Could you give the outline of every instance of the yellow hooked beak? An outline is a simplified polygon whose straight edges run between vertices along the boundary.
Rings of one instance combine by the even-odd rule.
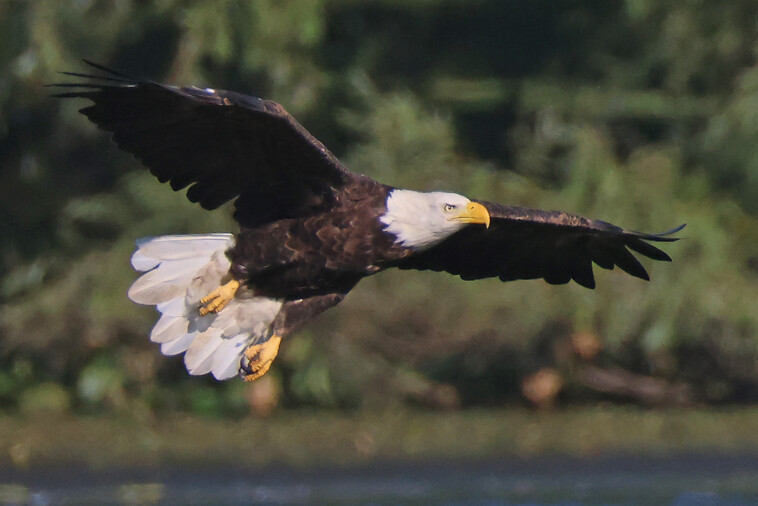
[[[450,220],[458,221],[469,224],[483,224],[488,228],[490,224],[490,215],[487,209],[482,204],[475,202],[469,202],[464,210],[462,211],[456,216],[451,217]]]

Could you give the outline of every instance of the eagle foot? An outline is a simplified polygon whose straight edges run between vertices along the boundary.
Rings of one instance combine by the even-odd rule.
[[[244,381],[248,382],[256,380],[266,374],[270,368],[273,361],[278,354],[281,341],[281,337],[277,335],[273,335],[269,340],[263,343],[250,346],[245,351],[240,361],[240,368],[239,372]]]
[[[218,287],[200,300],[201,306],[198,311],[201,316],[204,316],[210,313],[218,313],[233,299],[240,285],[239,281],[233,279],[227,283]]]

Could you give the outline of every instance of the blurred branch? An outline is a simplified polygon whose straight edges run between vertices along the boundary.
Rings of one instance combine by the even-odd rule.
[[[694,395],[691,387],[683,382],[671,382],[661,379],[632,373],[617,367],[607,368],[596,366],[583,366],[578,373],[579,382],[590,389],[607,394],[620,397],[649,405],[663,406],[667,405],[672,406],[692,405],[694,401]]]

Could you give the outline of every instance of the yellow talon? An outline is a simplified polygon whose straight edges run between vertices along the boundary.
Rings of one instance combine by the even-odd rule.
[[[232,280],[224,285],[218,287],[200,300],[201,306],[199,309],[199,315],[204,316],[210,313],[217,313],[223,309],[234,297],[237,291],[240,286],[240,282],[236,280]]]
[[[270,368],[273,361],[278,354],[281,341],[281,337],[277,335],[273,335],[269,340],[263,343],[250,346],[245,350],[243,358],[241,362],[240,372],[246,382],[254,381],[267,373]]]

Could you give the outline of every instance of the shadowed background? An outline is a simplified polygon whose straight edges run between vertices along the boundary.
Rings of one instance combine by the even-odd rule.
[[[96,414],[149,425],[174,416],[241,420],[250,416],[364,416],[408,409],[420,416],[419,431],[436,423],[425,411],[460,411],[453,418],[506,408],[539,423],[522,409],[604,405],[621,421],[629,406],[737,406],[758,401],[758,23],[758,6],[753,0],[713,1],[396,0],[268,1],[6,0],[0,6],[0,417],[9,428],[24,421]],[[598,288],[591,292],[575,284],[555,287],[540,281],[464,281],[442,273],[388,272],[361,282],[345,301],[286,342],[270,373],[254,385],[187,376],[181,358],[164,358],[147,337],[158,313],[127,301],[125,293],[135,276],[128,262],[136,238],[151,235],[236,231],[229,208],[208,214],[158,182],[76,111],[86,104],[51,100],[43,84],[67,80],[55,71],[86,71],[82,57],[133,75],[176,84],[229,89],[278,101],[352,169],[389,184],[423,190],[440,189],[503,203],[568,211],[653,233],[687,221],[684,240],[666,247],[673,264],[647,262],[651,283],[595,268]],[[366,425],[350,442],[358,454],[370,453],[381,437]],[[28,450],[9,439],[4,461],[28,465]]]

